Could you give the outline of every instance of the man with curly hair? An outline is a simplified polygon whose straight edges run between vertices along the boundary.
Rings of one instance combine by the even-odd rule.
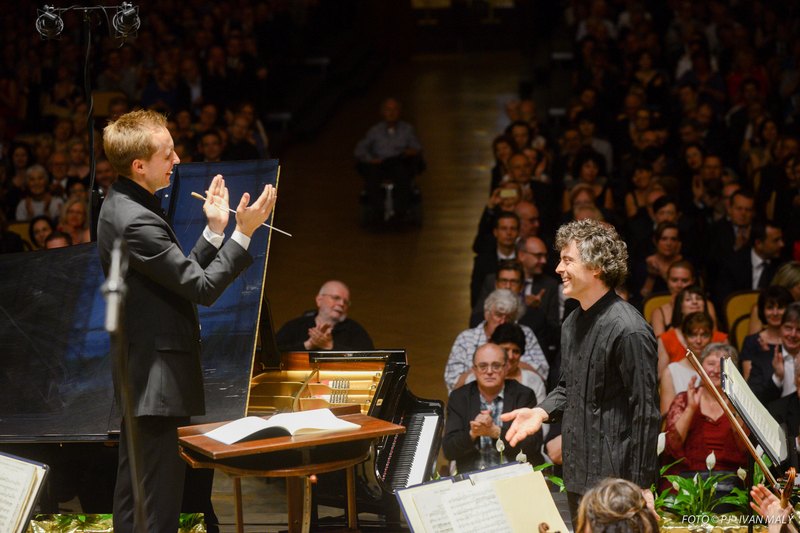
[[[543,422],[561,422],[563,469],[571,513],[574,521],[581,496],[604,477],[618,477],[627,479],[642,487],[648,487],[657,479],[658,463],[656,450],[660,419],[658,401],[656,340],[650,327],[639,312],[616,294],[615,288],[622,284],[627,274],[627,247],[615,230],[602,222],[588,219],[563,225],[557,232],[556,243],[561,259],[556,270],[562,279],[565,296],[577,299],[580,305],[565,320],[562,327],[562,367],[558,385],[538,407],[521,409],[502,415],[504,421],[515,420],[505,436],[512,447],[527,436],[538,432]]]

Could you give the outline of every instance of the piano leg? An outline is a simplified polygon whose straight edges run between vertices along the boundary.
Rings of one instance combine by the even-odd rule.
[[[236,525],[236,529],[237,533],[243,533],[243,509],[242,498],[241,477],[233,477],[234,499],[235,503]]]
[[[347,503],[347,510],[348,528],[354,531],[357,527],[356,493],[354,466],[346,468]]]

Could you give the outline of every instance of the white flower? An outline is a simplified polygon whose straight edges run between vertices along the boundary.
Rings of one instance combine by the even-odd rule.
[[[526,463],[527,461],[527,456],[521,450],[516,457],[515,460],[520,463]]]
[[[742,467],[739,467],[737,471],[737,476],[743,481],[747,480],[746,479],[747,473]]]
[[[503,440],[499,438],[496,442],[496,448],[498,452],[502,454],[503,453],[505,449],[505,445]]]
[[[680,487],[676,480],[671,483],[674,490],[679,492],[680,491]]]
[[[713,470],[715,466],[716,462],[716,457],[713,451],[707,456],[706,461],[706,466],[709,471]]]
[[[665,450],[666,440],[666,432],[661,432],[663,433],[659,433],[657,441],[657,455],[661,455],[664,450]]]

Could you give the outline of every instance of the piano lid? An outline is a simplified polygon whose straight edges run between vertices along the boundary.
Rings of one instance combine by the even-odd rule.
[[[0,442],[31,441],[104,440],[119,429],[119,416],[114,406],[109,337],[103,328],[105,303],[99,289],[104,280],[95,243],[61,249],[0,255],[0,343],[3,363],[0,367]],[[241,417],[245,411],[267,263],[270,232],[263,228],[255,232],[249,248],[255,262],[222,295],[212,307],[199,307],[207,416],[197,418],[200,423]],[[173,186],[164,190],[162,200],[183,249],[189,252],[206,225],[201,202],[191,197],[192,190],[204,194],[214,175],[223,173],[234,206],[245,190],[254,194],[269,183],[276,185],[278,160],[182,164],[177,166]],[[234,217],[232,213],[227,236],[233,231]]]

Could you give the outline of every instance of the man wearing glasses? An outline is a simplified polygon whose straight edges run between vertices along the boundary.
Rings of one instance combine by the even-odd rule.
[[[500,421],[500,415],[518,408],[536,406],[536,397],[531,389],[512,379],[505,379],[508,369],[506,352],[497,344],[487,343],[478,348],[473,355],[472,371],[476,380],[453,391],[448,399],[445,432],[442,445],[444,454],[447,459],[456,461],[458,472],[463,473],[514,460],[521,451],[533,465],[540,464],[541,432],[524,438],[516,447],[504,447],[502,461],[497,446],[498,439],[503,439],[510,424]]]
[[[350,292],[347,286],[340,281],[332,280],[324,283],[315,299],[317,310],[308,311],[301,316],[286,323],[276,334],[276,340],[279,350],[284,351],[333,350],[374,350],[373,343],[369,335],[361,325],[346,316],[350,306]]]

